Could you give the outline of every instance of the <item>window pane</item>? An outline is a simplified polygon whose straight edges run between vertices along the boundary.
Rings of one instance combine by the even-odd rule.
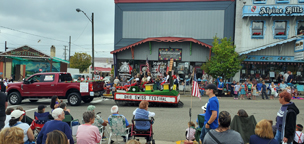
[[[257,1],[266,1],[264,0],[254,0]]]
[[[275,22],[275,35],[286,35],[286,22]]]
[[[302,34],[300,33],[304,34],[304,21],[300,21],[299,23],[298,21],[298,25],[297,34]]]
[[[263,22],[253,22],[252,31],[252,35],[263,35]]]

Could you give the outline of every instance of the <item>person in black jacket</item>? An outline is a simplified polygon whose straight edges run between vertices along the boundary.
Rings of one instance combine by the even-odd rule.
[[[277,126],[277,131],[275,137],[276,140],[280,142],[285,142],[289,144],[290,143],[291,144],[293,141],[295,134],[296,123],[297,115],[299,114],[299,110],[293,102],[290,102],[291,98],[291,94],[286,91],[285,91],[279,94],[279,101],[282,105],[280,109],[277,114],[276,121],[277,119],[276,128]]]

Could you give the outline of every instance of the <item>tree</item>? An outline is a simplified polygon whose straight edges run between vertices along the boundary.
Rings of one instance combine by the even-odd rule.
[[[81,73],[85,70],[92,64],[91,60],[92,60],[91,56],[85,53],[80,53],[76,52],[70,59],[70,67],[73,68],[78,68]]]
[[[238,53],[234,51],[236,47],[231,40],[231,39],[232,38],[228,39],[226,37],[221,40],[221,44],[220,42],[219,44],[218,37],[214,37],[213,45],[212,49],[211,49],[214,55],[210,57],[212,59],[208,59],[206,63],[203,64],[201,68],[208,74],[215,78],[219,76],[221,76],[225,81],[225,79],[233,77],[242,67],[241,68],[241,63],[244,59],[244,57],[240,57]]]
[[[114,74],[114,67],[113,65],[110,73],[111,74],[115,75]]]

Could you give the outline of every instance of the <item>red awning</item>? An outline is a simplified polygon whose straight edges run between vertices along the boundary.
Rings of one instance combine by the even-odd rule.
[[[111,68],[106,68],[98,67],[94,67],[95,71],[107,72],[111,72]]]
[[[153,38],[147,38],[138,42],[135,43],[121,48],[110,52],[112,54],[128,49],[132,47],[134,47],[141,44],[152,41],[157,42],[188,42],[186,41],[196,43],[203,46],[208,47],[210,50],[212,47],[212,46],[197,40],[192,38],[173,37],[155,37]]]

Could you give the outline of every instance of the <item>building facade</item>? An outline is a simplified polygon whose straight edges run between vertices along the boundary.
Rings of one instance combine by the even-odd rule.
[[[187,78],[194,68],[199,78],[204,73],[201,69],[202,64],[208,60],[211,55],[212,40],[214,36],[221,38],[226,37],[234,39],[235,0],[115,0],[115,28],[114,51],[111,52],[114,58],[115,75],[138,73],[140,71],[146,71],[148,62],[152,76],[160,75],[167,71],[168,62],[172,57],[174,60],[174,71],[179,74],[181,78]]]
[[[236,1],[235,34],[235,39],[236,51],[241,55],[247,56],[242,65],[243,67],[241,71],[233,78],[238,81],[243,81],[243,80],[262,77],[267,82],[277,82],[278,75],[286,73],[286,71],[291,71],[295,77],[294,82],[304,84],[303,61],[303,52],[304,48],[303,45],[304,21],[303,0],[242,0]]]

